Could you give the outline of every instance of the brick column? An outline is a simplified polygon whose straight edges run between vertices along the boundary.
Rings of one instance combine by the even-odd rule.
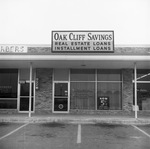
[[[48,113],[52,113],[52,74],[53,70],[49,68],[37,68],[36,71],[36,78],[40,79],[39,80],[39,89],[35,91],[35,113],[43,113],[41,114]]]
[[[130,112],[132,111],[133,99],[133,85],[132,81],[133,77],[133,69],[123,69],[123,96],[122,103],[124,112],[125,111]]]

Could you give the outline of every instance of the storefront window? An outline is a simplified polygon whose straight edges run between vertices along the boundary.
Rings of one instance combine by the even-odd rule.
[[[150,83],[138,83],[137,86],[137,103],[139,107],[139,110],[150,110]]]
[[[71,70],[70,84],[71,96],[71,109],[83,109],[90,110],[95,109],[95,81],[94,83],[95,77],[95,70],[89,69],[82,69],[84,70],[78,69],[75,69]]]
[[[138,69],[137,72],[137,101],[138,109],[141,110],[150,110],[150,70],[140,69]],[[134,99],[133,101],[133,105],[135,103]]]
[[[122,103],[121,101],[122,92],[121,94],[122,88],[121,75],[121,71],[112,69],[114,70],[100,69],[102,70],[98,70],[98,74],[97,97],[97,109],[100,110],[121,110],[122,106],[121,107]]]
[[[86,109],[90,110],[95,109],[95,93],[94,95],[95,87],[95,83],[93,82],[71,82],[71,109]]]
[[[71,109],[79,109],[96,110],[94,109],[101,110],[121,110],[122,108],[122,83],[121,70],[114,70],[100,69],[96,71],[97,70],[89,69],[75,69],[71,70],[70,80],[71,102]]]
[[[18,70],[14,69],[0,69],[0,109],[16,109],[17,107],[17,88],[18,74]]]
[[[121,110],[121,83],[115,82],[111,83],[113,82],[98,82],[98,90],[97,94],[98,96],[98,100],[100,100],[106,97],[108,101],[107,100],[107,107],[103,107],[105,106],[102,102],[101,104],[102,101],[97,102],[99,103],[97,107],[98,110]]]

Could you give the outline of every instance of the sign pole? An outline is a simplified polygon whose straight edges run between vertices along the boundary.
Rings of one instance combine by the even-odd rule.
[[[31,108],[32,94],[32,61],[30,64],[30,79],[29,92],[29,117],[31,117]]]
[[[135,102],[135,119],[137,119],[137,71],[136,62],[134,65],[134,88]]]

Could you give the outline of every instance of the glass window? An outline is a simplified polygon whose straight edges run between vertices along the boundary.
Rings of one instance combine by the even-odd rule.
[[[96,72],[98,72],[97,77],[98,81],[97,88],[97,109],[100,110],[121,110],[122,108],[122,83],[121,70],[111,69],[100,69]]]
[[[70,75],[71,84],[70,82],[71,88],[71,109],[81,109],[90,110],[95,109],[95,77],[95,70],[91,69],[72,69],[71,72],[71,77]]]
[[[30,83],[23,83],[25,84],[22,83],[20,84],[21,88],[20,96],[29,96],[29,93]],[[34,94],[34,84],[32,82],[32,97]]]
[[[55,83],[55,94],[53,95],[58,96],[64,96],[62,97],[66,96],[67,98],[68,94],[68,83]]]
[[[23,81],[27,80],[30,80],[30,69],[29,68],[27,69],[19,69],[20,79],[21,80],[25,80]],[[35,69],[33,69],[32,72],[32,80],[34,80],[35,73]]]
[[[69,69],[54,69],[54,81],[68,81],[69,79]]]
[[[98,100],[105,98],[109,98],[108,99],[107,107],[105,107],[105,104],[98,101],[99,104],[97,104],[97,109],[100,110],[121,110],[121,104],[122,106],[121,101],[121,83],[115,82],[117,83],[112,82],[114,83],[110,82],[98,82],[98,89],[97,87],[98,91],[97,94]]]
[[[150,69],[138,69],[137,72],[137,103],[139,110],[150,110]],[[133,96],[133,104],[135,105],[134,93]],[[133,89],[134,91],[134,87],[133,85]]]
[[[0,100],[0,109],[17,109],[17,100]]]
[[[20,111],[29,111],[29,98],[23,97],[21,97],[20,100]],[[31,111],[33,111],[33,107],[34,103],[33,104],[34,100],[35,99],[31,98]]]
[[[121,77],[121,70],[111,69],[107,70],[109,69],[99,69],[98,72],[98,81],[121,81],[122,80]]]
[[[150,110],[150,83],[138,83],[137,86],[137,103],[140,111],[141,110]]]
[[[73,81],[95,81],[95,70],[91,69],[71,69],[71,75],[70,80]]]
[[[18,71],[13,69],[0,69],[0,98],[17,98],[17,87],[18,75]]]
[[[16,109],[17,107],[17,93],[18,71],[17,69],[0,69],[0,109]]]
[[[144,70],[146,69],[141,70],[143,69],[138,69],[137,72],[137,81],[150,81],[150,70]]]
[[[95,109],[95,83],[93,82],[71,82],[71,109],[80,109],[91,110]]]
[[[93,69],[73,69],[71,70],[70,81],[71,79],[70,83],[71,103],[71,109],[87,109],[92,110],[96,109],[95,105],[96,99],[95,100],[96,91],[97,93],[97,110],[121,110],[122,108],[122,79],[121,70],[111,70],[103,69],[97,70],[97,83],[96,80],[95,76],[96,71]],[[96,85],[97,87],[97,91],[96,90]],[[103,103],[101,103],[102,101],[103,99]]]

